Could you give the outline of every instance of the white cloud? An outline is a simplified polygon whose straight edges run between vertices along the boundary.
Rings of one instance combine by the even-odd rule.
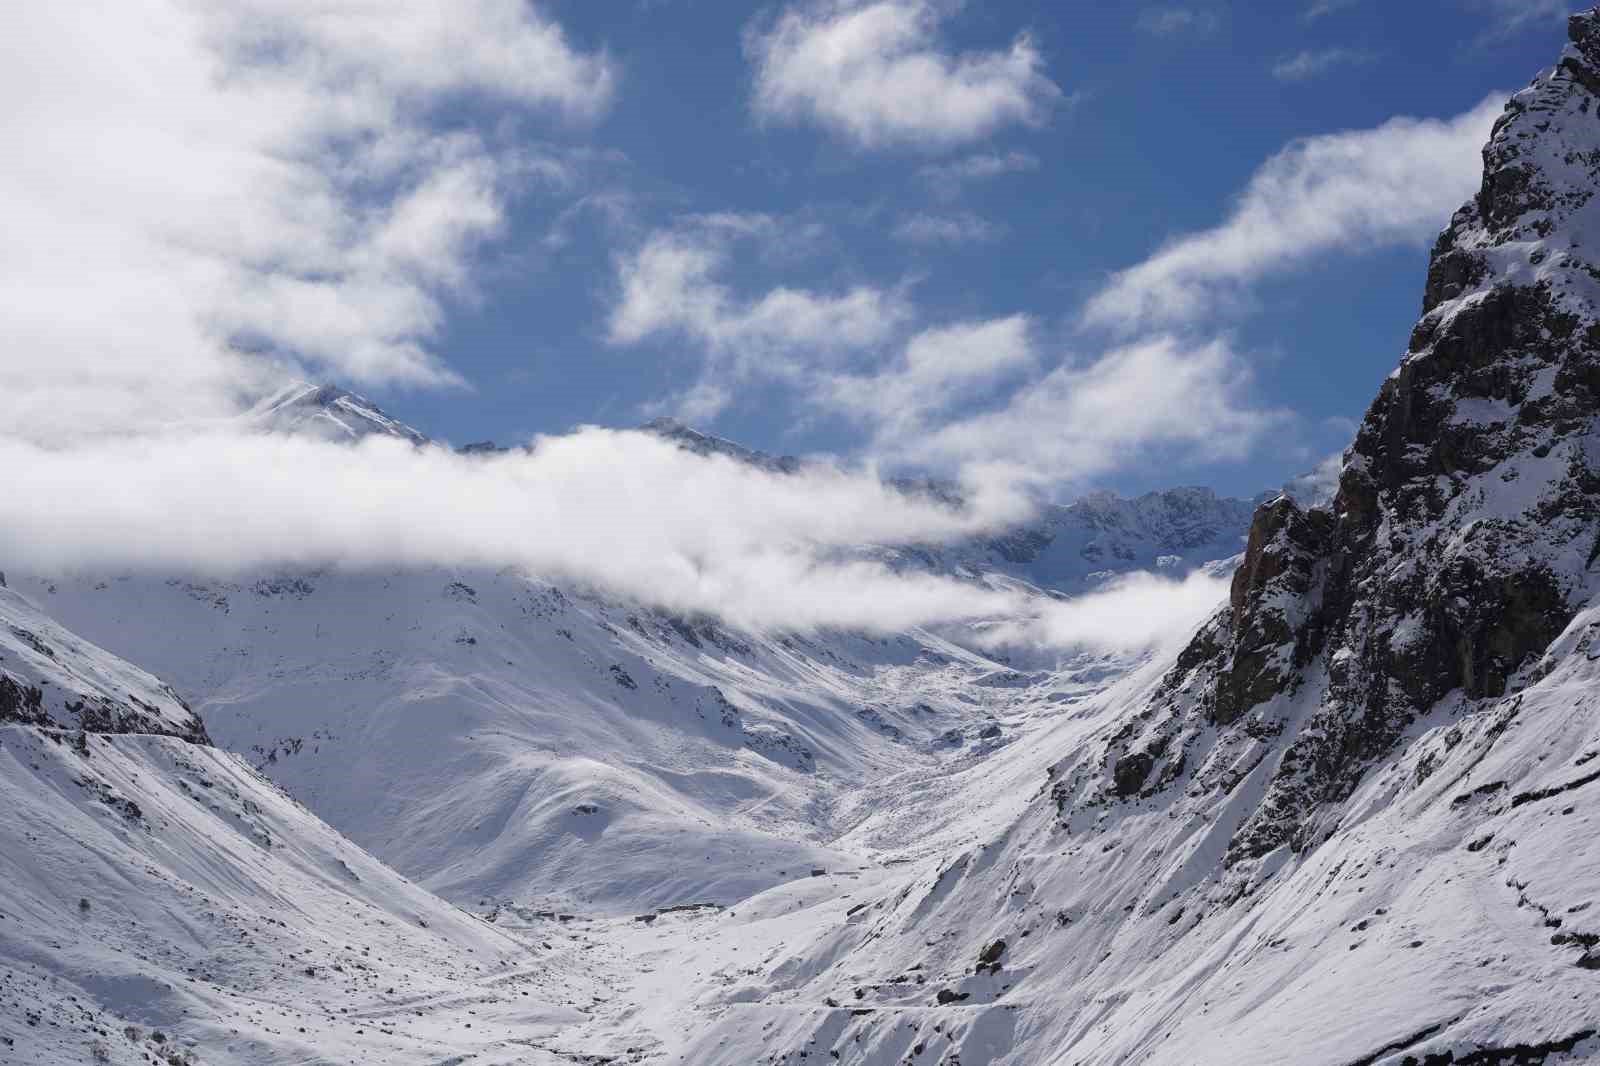
[[[1231,579],[1214,577],[1197,570],[1180,581],[1140,572],[1115,579],[1096,591],[1062,601],[1054,601],[1034,616],[1020,621],[1006,621],[987,628],[996,644],[1033,643],[1048,647],[1080,647],[1110,651],[1133,649],[1184,641],[1226,600]]]
[[[1574,0],[1472,0],[1474,5],[1488,11],[1494,19],[1494,25],[1489,33],[1489,37],[1502,36],[1517,32],[1536,24],[1563,20],[1576,9],[1585,5],[1575,5]]]
[[[610,100],[616,75],[608,59],[572,49],[556,25],[519,0],[382,4],[363,0],[194,4],[173,0],[129,0],[85,14],[62,5],[13,4],[0,11],[9,57],[0,71],[0,132],[8,144],[28,146],[0,164],[0,314],[8,344],[0,369],[0,418],[11,431],[41,438],[210,413],[292,364],[366,383],[450,384],[458,379],[429,349],[449,298],[470,288],[475,247],[499,233],[507,199],[520,188],[570,179],[564,159],[530,150],[498,150],[488,136],[458,123],[446,130],[432,118],[441,107],[469,98],[494,117],[535,111],[571,120],[590,118]]]
[[[1323,135],[1292,143],[1255,172],[1228,219],[1217,227],[1174,241],[1138,265],[1117,274],[1085,307],[1084,324],[1125,331],[1204,321],[1237,306],[1245,294],[1245,286],[1328,253],[1428,240],[1478,187],[1481,176],[1481,149],[1505,101],[1497,95],[1450,120],[1394,119],[1373,129]]]
[[[1144,32],[1159,36],[1172,37],[1201,37],[1208,36],[1216,31],[1221,23],[1218,15],[1211,11],[1184,7],[1162,7],[1147,9],[1141,12],[1136,22],[1137,28]]]
[[[1252,407],[1246,400],[1251,377],[1248,365],[1222,340],[1189,347],[1173,338],[1159,336],[1108,351],[1085,363],[1066,363],[1016,391],[1001,408],[951,420],[933,429],[909,424],[880,444],[886,453],[901,459],[1006,473],[1011,477],[1043,483],[1082,483],[1135,462],[1164,457],[1190,462],[1233,460],[1246,456],[1265,432],[1283,422],[1284,413]]]
[[[559,25],[542,17],[523,0],[410,0],[402,5],[376,0],[340,0],[331,4],[306,0],[235,0],[217,7],[225,19],[216,29],[216,42],[238,68],[255,68],[255,57],[266,51],[284,53],[301,73],[348,91],[373,89],[388,95],[414,96],[424,103],[450,94],[487,93],[515,102],[553,105],[576,117],[592,117],[607,105],[616,80],[615,69],[605,56],[580,53],[569,45]]]
[[[1033,325],[1026,316],[1016,315],[1003,318],[964,322],[923,331],[910,339],[899,359],[873,375],[835,375],[826,379],[815,392],[815,401],[871,425],[880,440],[897,443],[922,431],[933,417],[961,403],[971,402],[987,387],[1036,363],[1032,339]]]
[[[1005,153],[977,153],[947,162],[928,164],[918,169],[918,175],[936,193],[946,199],[954,198],[966,184],[989,179],[1006,174],[1036,169],[1039,164],[1038,158],[1026,152],[1013,151]]]
[[[902,292],[863,285],[830,293],[780,286],[753,297],[741,296],[722,280],[739,239],[752,236],[782,241],[782,224],[764,216],[716,215],[686,220],[679,226],[652,234],[637,251],[618,259],[619,298],[609,318],[608,337],[615,344],[636,344],[655,335],[677,335],[697,341],[716,367],[733,376],[791,377],[805,367],[888,342],[913,314]]]
[[[1342,66],[1361,66],[1373,62],[1374,58],[1370,53],[1339,47],[1332,47],[1319,50],[1306,50],[1279,60],[1271,67],[1271,73],[1277,80],[1290,82],[1309,80]]]
[[[1337,492],[1343,468],[1343,451],[1327,455],[1310,470],[1288,480],[1282,487],[1282,491],[1304,507],[1326,504],[1334,498]]]
[[[874,476],[814,464],[790,476],[769,473],[722,456],[697,456],[646,433],[589,429],[534,441],[531,451],[472,457],[377,437],[350,446],[302,437],[227,432],[147,435],[51,449],[0,436],[0,469],[8,470],[8,491],[29,506],[0,509],[0,558],[25,572],[133,572],[226,578],[283,568],[457,566],[516,567],[536,577],[578,584],[672,611],[710,614],[738,627],[794,632],[836,627],[892,634],[912,627],[982,624],[989,641],[1134,650],[1164,639],[1190,618],[1198,621],[1197,599],[1220,592],[1154,578],[1116,583],[1075,606],[1020,590],[890,569],[860,551],[871,544],[940,543],[985,534],[1029,516],[1025,498],[993,483],[969,487],[969,505],[961,511],[889,488]]]
[[[905,217],[896,225],[893,234],[896,239],[908,243],[929,245],[982,243],[995,240],[1004,234],[1005,228],[971,212],[941,215],[924,212],[918,212]]]
[[[1303,13],[1303,21],[1312,22],[1355,5],[1360,0],[1315,0]]]
[[[937,28],[951,7],[928,0],[819,0],[786,8],[771,24],[747,32],[747,49],[756,68],[753,109],[760,118],[793,122],[812,121],[867,148],[900,146],[945,147],[978,139],[1007,124],[1040,125],[1063,94],[1043,72],[1044,59],[1026,33],[1016,38],[1008,50],[954,54],[943,49]]]
[[[294,437],[227,433],[145,436],[52,449],[0,437],[0,467],[8,471],[7,491],[29,504],[0,512],[0,559],[35,572],[85,568],[230,575],[278,567],[455,565],[520,566],[547,578],[577,581],[676,610],[711,612],[738,625],[798,629],[838,625],[879,630],[1026,613],[1030,605],[1018,596],[933,577],[896,576],[853,550],[874,542],[939,541],[971,535],[1024,516],[1028,505],[1015,494],[980,492],[962,513],[894,491],[873,477],[818,467],[790,476],[770,474],[720,456],[698,457],[645,433],[592,430],[537,441],[533,451],[474,458],[377,437],[352,446]]]

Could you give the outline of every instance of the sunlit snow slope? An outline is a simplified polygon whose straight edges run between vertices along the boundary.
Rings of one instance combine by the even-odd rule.
[[[502,571],[312,572],[225,582],[122,576],[12,578],[65,625],[165,676],[172,690],[52,627],[10,594],[12,683],[0,778],[20,816],[5,824],[0,953],[11,1038],[35,1061],[71,1061],[94,1041],[135,1062],[158,1025],[218,1061],[337,1061],[938,1064],[1315,1064],[1329,1066],[1558,1063],[1600,1055],[1600,580],[1600,287],[1600,12],[1577,16],[1562,60],[1511,101],[1485,153],[1485,184],[1435,246],[1419,326],[1346,455],[1334,497],[1284,495],[1256,509],[1228,602],[1182,647],[1139,661],[976,652],[959,634],[751,636]],[[943,552],[894,545],[897,563],[993,582],[1093,583],[1087,551],[1179,571],[1240,547],[1209,499],[1179,494],[1116,519],[1106,539],[1034,535]],[[294,400],[374,426],[389,416],[331,394]],[[382,868],[363,849],[484,917],[471,920]],[[207,748],[176,692],[245,760]],[[349,836],[348,843],[268,784],[251,762]],[[656,426],[693,448],[728,449],[681,427]],[[1028,567],[1060,550],[1060,582]],[[1192,551],[1155,554],[1184,528]],[[192,740],[93,729],[162,728]]]
[[[217,1063],[390,1062],[437,1063],[509,1046],[526,1062],[526,1042],[578,1020],[596,988],[585,972],[436,898],[378,863],[255,772],[243,758],[207,745],[197,718],[177,707],[167,686],[46,620],[16,592],[0,589],[0,687],[22,693],[17,703],[0,706],[0,993],[0,1060],[40,1064],[156,1061]],[[60,709],[78,705],[96,709],[64,729]],[[113,715],[124,704],[144,713]]]
[[[1405,356],[1368,411],[1329,504],[1307,509],[1286,496],[1258,510],[1229,601],[1176,657],[1131,676],[1066,716],[994,775],[1006,787],[967,792],[971,824],[992,823],[979,842],[816,910],[811,942],[794,933],[699,1000],[707,1025],[690,1039],[685,1060],[732,1066],[759,1048],[785,1063],[824,1051],[851,1062],[1140,1063],[1488,1064],[1566,1062],[1600,1052],[1600,664],[1595,543],[1600,514],[1600,269],[1593,258],[1600,227],[1600,11],[1573,17],[1571,48],[1508,106],[1486,150],[1483,192],[1458,212],[1434,250],[1421,319]],[[1037,770],[1028,799],[1018,806],[1010,773]]]

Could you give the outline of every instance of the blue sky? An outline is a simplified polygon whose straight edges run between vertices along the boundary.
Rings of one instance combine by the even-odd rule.
[[[470,0],[387,5],[142,0],[92,21],[40,8],[7,15],[30,60],[0,86],[21,103],[7,120],[35,152],[2,173],[18,270],[5,276],[19,358],[0,372],[16,431],[48,438],[70,385],[72,426],[244,394],[290,372],[350,385],[439,439],[516,441],[589,423],[626,427],[665,412],[763,449],[982,476],[996,469],[1052,494],[1198,483],[1245,495],[1282,481],[1341,448],[1414,324],[1430,238],[1477,183],[1476,154],[1499,103],[1560,54],[1566,4],[1557,0],[1298,0],[1132,4],[933,0],[785,0],[765,7],[698,0]],[[67,291],[96,293],[93,316]]]
[[[877,629],[996,618],[1049,623],[1024,596],[857,562],[860,544],[949,543],[1027,522],[1040,497],[1197,484],[1253,495],[1334,455],[1401,352],[1419,308],[1428,244],[1479,184],[1480,152],[1505,97],[1561,55],[1563,4],[1544,0],[1167,5],[982,3],[953,0],[783,0],[761,9],[691,0],[609,3],[568,0],[125,0],[113,5],[1,4],[0,137],[25,149],[0,158],[0,460],[22,505],[0,513],[0,556],[11,569],[237,574],[284,566],[510,565],[748,624]],[[539,447],[484,459],[387,440],[263,432],[254,404],[305,377],[355,387],[441,441],[540,441]],[[669,413],[768,451],[838,457],[784,477],[696,456],[624,427]],[[969,492],[960,510],[884,487],[884,467],[957,476]],[[1223,587],[1202,574],[1195,583],[1152,578],[1155,598],[1204,607]],[[1177,617],[1141,595],[1093,609],[1155,622]]]
[[[745,5],[686,0],[640,4],[552,3],[547,9],[583,48],[606,48],[622,71],[615,101],[602,121],[575,131],[538,130],[566,145],[602,148],[619,156],[595,167],[589,194],[615,198],[568,220],[567,244],[554,252],[544,245],[555,217],[572,202],[520,201],[474,308],[456,308],[438,349],[476,387],[472,392],[383,393],[383,399],[429,432],[455,439],[519,437],[588,421],[626,425],[695,379],[701,359],[695,340],[669,333],[624,345],[607,342],[606,319],[616,297],[615,258],[688,213],[736,212],[774,215],[807,234],[780,237],[774,250],[742,249],[730,286],[751,298],[778,284],[838,292],[855,285],[904,286],[928,321],[1027,314],[1050,345],[1078,350],[1070,319],[1096,286],[1175,236],[1217,225],[1257,167],[1295,138],[1376,126],[1396,115],[1454,117],[1496,90],[1516,89],[1555,56],[1564,35],[1560,19],[1534,5],[1353,1],[1308,18],[1311,7],[1282,2],[1136,7],[1121,3],[986,3],[957,9],[938,25],[937,47],[952,54],[1005,49],[1027,32],[1060,95],[1037,124],[1010,122],[956,144],[865,146],[817,123],[776,121],[752,113],[753,76]],[[1242,493],[1279,481],[1338,447],[1401,351],[1418,309],[1427,242],[1413,238],[1321,255],[1257,286],[1258,309],[1227,324],[1255,375],[1255,400],[1295,416],[1243,459],[1103,471],[1093,480],[1131,491],[1183,479]],[[769,450],[855,452],[870,434],[796,402],[785,386],[752,380],[717,415],[695,419],[719,432]],[[1010,161],[1005,173],[944,187],[928,171],[982,156]],[[895,232],[917,216],[950,221],[971,232],[915,242]]]

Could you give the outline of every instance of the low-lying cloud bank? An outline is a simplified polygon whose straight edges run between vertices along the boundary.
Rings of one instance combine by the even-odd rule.
[[[989,629],[989,638],[999,643],[1030,643],[1047,647],[1081,647],[1108,650],[1140,649],[1183,640],[1221,605],[1228,592],[1230,580],[1196,570],[1180,581],[1147,572],[1137,572],[1113,579],[1095,592],[1063,601],[1055,601],[1034,615]]]
[[[675,611],[708,613],[745,628],[799,630],[840,627],[886,633],[915,627],[985,622],[1007,641],[1120,649],[1147,645],[1201,618],[1221,593],[1200,581],[1133,580],[1070,603],[926,573],[895,572],[861,551],[867,545],[952,542],[998,530],[1028,518],[1030,501],[1006,487],[968,486],[969,502],[960,509],[895,490],[873,474],[819,466],[791,475],[773,474],[721,456],[697,456],[645,433],[588,428],[566,436],[539,438],[529,450],[474,457],[377,437],[353,446],[282,435],[219,431],[106,439],[56,449],[0,436],[0,469],[7,470],[7,499],[0,506],[0,557],[8,567],[43,572],[95,570],[227,575],[297,567],[513,566]]]

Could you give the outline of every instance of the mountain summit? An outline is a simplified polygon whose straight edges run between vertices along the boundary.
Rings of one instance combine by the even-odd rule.
[[[342,442],[356,441],[374,435],[394,437],[418,445],[430,442],[424,434],[388,415],[371,400],[333,385],[294,382],[261,401],[245,415],[246,421],[253,426],[275,432],[300,433]]]

